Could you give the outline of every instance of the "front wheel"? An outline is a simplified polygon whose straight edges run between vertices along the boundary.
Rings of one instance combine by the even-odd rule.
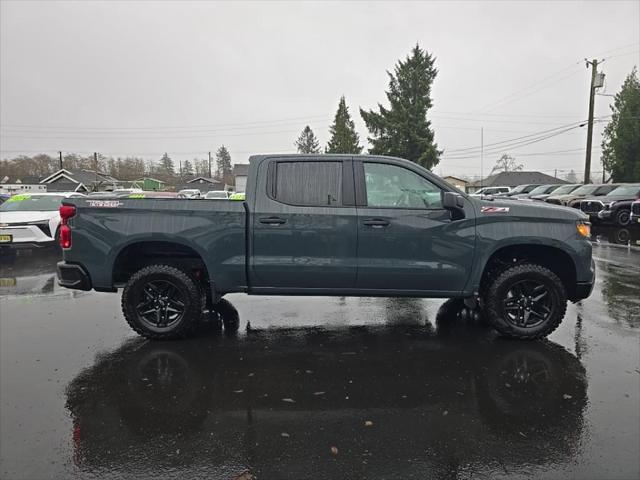
[[[620,209],[616,215],[616,223],[621,226],[627,226],[630,222],[630,210]]]
[[[518,264],[504,270],[491,279],[484,299],[486,318],[491,325],[501,334],[508,337],[522,339],[534,339],[543,337],[548,335],[558,327],[565,315],[567,300],[565,288],[557,275],[547,268],[534,264]]]
[[[166,265],[151,265],[141,269],[130,278],[124,289],[122,297],[122,307],[125,318],[132,329],[142,336],[153,339],[169,339],[184,338],[192,333],[200,317],[202,309],[202,296],[197,284],[192,278],[180,269]]]

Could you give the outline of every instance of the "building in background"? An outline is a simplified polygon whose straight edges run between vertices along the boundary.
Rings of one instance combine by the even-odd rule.
[[[214,178],[199,176],[189,180],[185,183],[181,185],[176,185],[176,191],[187,189],[197,189],[204,193],[209,191],[213,191],[228,190],[229,188],[224,182],[218,179]]]
[[[506,186],[512,188],[519,185],[532,184],[544,185],[549,184],[566,184],[570,182],[536,171],[511,171],[509,172],[502,172],[468,184],[467,189],[467,193],[473,193],[483,187],[494,186]]]
[[[46,184],[48,192],[55,192],[66,191],[70,192],[111,191],[122,186],[122,182],[107,174],[102,172],[86,170],[61,169],[39,181],[42,184]]]
[[[145,191],[165,191],[165,182],[160,180],[149,177],[143,177],[131,182],[131,188],[139,188]]]
[[[249,164],[234,164],[233,169],[233,175],[235,183],[235,192],[246,192],[246,187]]]
[[[463,179],[457,177],[451,176],[445,176],[447,177],[443,177],[443,178],[446,182],[464,192],[466,192],[467,186],[469,182]]]

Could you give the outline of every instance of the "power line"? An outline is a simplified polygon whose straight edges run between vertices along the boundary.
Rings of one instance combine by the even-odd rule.
[[[35,125],[28,125],[6,124],[0,125],[0,128],[16,128],[37,129],[66,130],[81,131],[85,130],[93,134],[95,130],[102,131],[156,130],[178,130],[219,129],[234,128],[238,127],[257,128],[261,126],[270,126],[284,122],[306,121],[330,118],[325,114],[312,116],[296,117],[248,122],[197,125],[175,126],[149,126],[127,127],[113,127],[109,126],[97,127],[75,126],[57,126]]]
[[[494,108],[499,105],[510,102],[512,97],[515,97],[550,80],[567,71],[576,68],[579,63],[580,62],[576,62],[562,69],[557,71],[546,77],[526,87],[515,92],[505,96],[479,109],[481,111],[486,110],[490,108]],[[577,71],[569,75],[569,76],[574,75]],[[546,86],[548,86],[557,82],[553,82],[550,84]],[[562,77],[567,79],[568,77]]]
[[[526,135],[488,144],[485,145],[485,148],[492,147],[521,140],[530,139],[539,136],[560,131],[564,134],[564,131],[573,129],[579,127],[584,124],[584,120],[583,122],[577,123],[575,122],[550,129],[544,130]],[[450,153],[459,152],[466,152],[474,150],[478,150],[479,146],[468,147],[455,149],[449,151]]]

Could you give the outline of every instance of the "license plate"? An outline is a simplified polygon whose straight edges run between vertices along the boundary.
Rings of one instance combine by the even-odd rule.
[[[16,286],[16,278],[0,278],[0,287],[12,287]]]
[[[0,243],[11,243],[13,240],[13,236],[11,235],[0,235]]]
[[[640,217],[637,219],[637,223],[640,223]]]

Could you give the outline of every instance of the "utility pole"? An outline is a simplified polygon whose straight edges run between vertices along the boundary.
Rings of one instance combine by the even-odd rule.
[[[211,178],[212,178],[211,163],[211,153],[209,150],[208,155],[208,177]]]
[[[588,125],[586,155],[585,162],[584,183],[586,184],[590,182],[591,155],[592,147],[594,112],[595,90],[598,86],[602,86],[602,84],[596,84],[598,60],[596,59],[589,61],[585,59],[587,67],[590,65],[592,69],[589,97],[589,104]]]
[[[482,189],[483,185],[483,127],[481,127],[481,137],[480,166],[480,186]]]
[[[59,167],[61,171],[63,168],[63,160],[62,151],[59,151]]]

